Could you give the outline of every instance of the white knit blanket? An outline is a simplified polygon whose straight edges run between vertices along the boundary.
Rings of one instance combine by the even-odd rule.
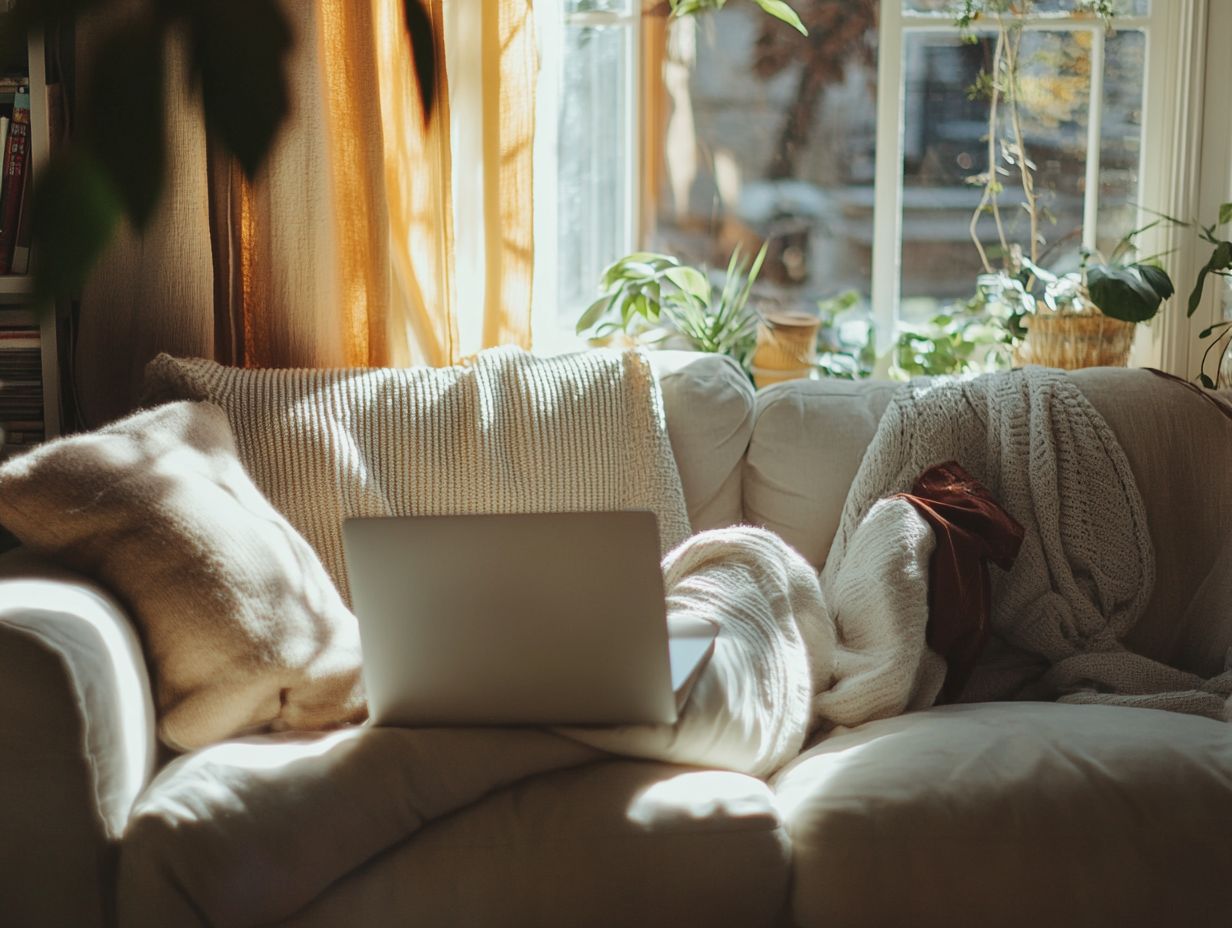
[[[823,576],[823,588],[832,590],[855,552],[851,540],[866,513],[882,497],[908,489],[925,468],[954,459],[982,482],[1027,532],[1012,572],[993,571],[993,653],[971,680],[964,699],[1039,698],[1132,705],[1191,712],[1219,719],[1232,719],[1232,671],[1208,681],[1129,651],[1122,642],[1149,602],[1154,582],[1154,556],[1142,502],[1129,464],[1112,430],[1064,373],[1031,366],[1023,370],[969,379],[916,380],[903,387],[890,403],[852,485]]]

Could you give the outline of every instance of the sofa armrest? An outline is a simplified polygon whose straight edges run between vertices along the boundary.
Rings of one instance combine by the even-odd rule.
[[[106,591],[87,580],[19,550],[0,558],[0,777],[0,910],[16,924],[63,925],[103,924],[108,918],[115,845],[125,826],[133,803],[152,775],[156,751],[155,720],[151,691],[138,637],[123,608]]]

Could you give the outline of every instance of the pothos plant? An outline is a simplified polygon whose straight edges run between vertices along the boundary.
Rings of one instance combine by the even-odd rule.
[[[673,256],[639,251],[617,260],[604,271],[600,284],[602,295],[584,311],[576,326],[577,333],[601,339],[619,331],[644,335],[659,326],[668,326],[652,337],[665,338],[675,330],[698,351],[729,355],[748,370],[761,317],[749,300],[768,248],[764,244],[750,264],[738,245],[730,257],[722,288],[714,287],[703,270],[682,264]]]
[[[89,70],[79,76],[78,87],[89,87],[89,106],[78,108],[73,137],[61,146],[39,176],[33,192],[32,230],[36,252],[35,293],[40,302],[77,293],[123,219],[140,231],[147,227],[163,194],[167,172],[166,94],[168,81],[183,81],[200,96],[207,134],[253,178],[261,168],[290,110],[285,63],[296,39],[278,0],[147,0],[139,5],[124,0],[18,0],[0,18],[0,30],[24,34],[34,29],[50,36],[80,15],[104,17],[114,27],[90,57]],[[425,118],[432,112],[438,73],[432,24],[423,0],[403,0],[405,31],[411,47]],[[183,39],[188,50],[188,69],[169,78],[167,49],[174,36]]]
[[[1211,275],[1232,279],[1232,240],[1218,237],[1218,228],[1232,226],[1232,203],[1225,203],[1220,206],[1216,223],[1208,226],[1197,225],[1199,237],[1212,246],[1212,252],[1207,262],[1200,270],[1195,285],[1188,298],[1188,316],[1192,317],[1201,301],[1207,277]],[[1232,320],[1225,320],[1209,326],[1200,332],[1200,339],[1214,338],[1203,353],[1200,369],[1199,378],[1203,386],[1213,389],[1218,379],[1207,374],[1206,369],[1209,357],[1216,346],[1223,345],[1225,351],[1232,338]],[[1218,359],[1222,354],[1216,353]]]
[[[965,41],[978,42],[977,30],[986,22],[995,34],[990,65],[979,73],[969,95],[987,100],[986,170],[966,179],[982,191],[968,227],[985,272],[1002,276],[1006,286],[1018,289],[1052,309],[1078,312],[1087,302],[1111,318],[1134,324],[1152,319],[1175,290],[1167,273],[1150,259],[1134,260],[1135,237],[1156,223],[1132,231],[1121,240],[1106,262],[1097,254],[1084,253],[1081,273],[1058,278],[1042,267],[1043,223],[1051,218],[1038,193],[1035,182],[1036,164],[1030,157],[1023,128],[1023,42],[1025,18],[1036,10],[1035,0],[962,0],[954,17]],[[1027,247],[1010,240],[999,197],[1004,190],[1003,177],[1014,176],[1021,193],[1020,205],[1028,223]],[[1106,29],[1111,29],[1117,10],[1116,0],[1074,0],[1074,12],[1100,18]],[[996,267],[978,232],[984,217],[991,217],[1000,247],[1001,267]],[[1026,303],[1030,313],[1036,301]]]

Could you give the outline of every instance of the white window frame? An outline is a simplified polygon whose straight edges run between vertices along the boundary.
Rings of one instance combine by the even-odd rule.
[[[1212,221],[1211,211],[1232,198],[1232,114],[1223,94],[1204,94],[1205,87],[1232,87],[1232,63],[1218,37],[1232,34],[1232,3],[1213,3],[1209,0],[1151,0],[1146,16],[1117,16],[1115,28],[1141,30],[1147,35],[1138,202],[1142,206],[1180,218]],[[958,35],[951,14],[904,13],[901,0],[881,0],[878,34],[878,77],[871,302],[881,355],[892,346],[899,317],[901,287],[904,91],[903,53],[907,34],[920,31]],[[537,7],[541,54],[541,73],[536,151],[536,247],[548,259],[536,268],[552,267],[557,233],[554,177],[557,165],[555,122],[560,89],[556,85],[564,24],[620,25],[635,30],[628,45],[627,90],[634,101],[641,101],[640,0],[632,0],[630,13],[562,14],[565,0],[540,0]],[[1179,291],[1156,323],[1140,328],[1132,363],[1155,366],[1193,377],[1204,346],[1195,334],[1224,313],[1217,286],[1211,286],[1192,321],[1185,317],[1187,295],[1205,255],[1192,231],[1161,224],[1141,238],[1145,253],[1168,253],[1163,260]],[[1082,242],[1093,246],[1097,231],[1104,35],[1102,21],[1064,12],[1032,16],[1025,28],[1091,32],[1093,60]],[[534,326],[537,350],[567,350],[581,343],[562,323],[554,274],[536,273]],[[634,176],[625,232],[626,252],[638,248],[641,228],[641,179]],[[633,107],[625,136],[629,169],[635,173],[641,163],[638,105]]]
[[[641,164],[641,25],[643,13],[641,0],[627,0],[627,11],[564,12],[566,0],[538,0],[534,8],[540,60],[536,100],[534,237],[536,252],[532,305],[532,328],[535,350],[546,355],[584,348],[584,340],[574,332],[573,319],[564,315],[558,288],[556,249],[558,240],[558,125],[561,90],[559,79],[566,28],[588,26],[627,29],[625,72],[625,98],[631,101],[621,131],[626,169],[626,189],[631,193],[622,224],[620,254],[611,256],[611,261],[637,249],[640,243],[642,191]],[[544,253],[551,259],[540,261]]]

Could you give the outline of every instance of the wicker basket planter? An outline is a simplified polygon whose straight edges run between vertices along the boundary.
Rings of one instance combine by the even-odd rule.
[[[1035,364],[1069,370],[1100,366],[1127,366],[1135,332],[1136,325],[1105,316],[1096,309],[1077,313],[1038,312],[1024,319],[1028,332],[1027,337],[1016,352],[1015,361],[1019,364]]]

